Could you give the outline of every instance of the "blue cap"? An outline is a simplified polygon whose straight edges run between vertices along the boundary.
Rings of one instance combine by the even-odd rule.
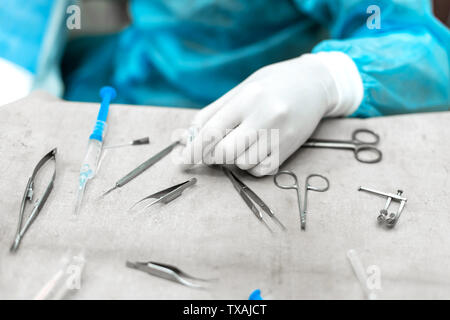
[[[253,291],[250,295],[248,300],[263,300],[263,298],[261,296],[261,290],[259,289],[257,289]]]

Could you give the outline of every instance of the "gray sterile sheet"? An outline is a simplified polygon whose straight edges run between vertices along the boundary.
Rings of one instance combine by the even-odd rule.
[[[99,200],[99,195],[130,170],[170,143],[174,129],[187,127],[196,111],[189,109],[111,105],[106,142],[113,143],[149,136],[152,142],[148,145],[108,150],[97,177],[89,183],[81,215],[76,218],[72,214],[79,170],[98,110],[98,104],[61,101],[42,92],[37,92],[24,99],[0,108],[0,299],[31,299],[56,272],[65,253],[84,249],[87,261],[80,288],[69,297],[75,299],[247,299],[252,290],[260,288],[265,299],[364,299],[363,292],[346,257],[348,249],[356,249],[365,267],[376,265],[380,272],[381,286],[380,299],[450,299],[450,179],[450,112],[417,114],[367,119],[337,119],[324,121],[313,136],[320,138],[348,139],[355,128],[368,128],[380,134],[383,160],[376,164],[364,164],[356,161],[351,151],[316,149],[300,149],[281,168],[296,171],[302,190],[305,177],[311,173],[321,173],[330,179],[330,189],[324,193],[310,192],[307,231],[301,233],[295,191],[276,188],[271,177],[257,178],[239,175],[273,210],[289,231],[273,236],[258,222],[221,171],[202,166],[185,173],[168,156],[124,187]],[[58,147],[55,187],[40,215],[29,230],[16,254],[9,253],[16,229],[21,198],[28,179],[38,160],[53,147]],[[196,290],[125,267],[126,260],[135,261],[149,260],[174,265],[195,276],[220,279],[205,290]],[[356,191],[360,185],[394,193],[401,188],[408,201],[398,224],[393,230],[387,230],[377,225],[376,219],[385,202],[383,197]],[[145,196],[186,180],[195,176],[199,181],[171,203],[153,206],[148,212],[133,213],[126,210],[135,202]]]

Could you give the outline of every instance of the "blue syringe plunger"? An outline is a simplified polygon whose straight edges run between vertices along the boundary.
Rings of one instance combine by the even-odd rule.
[[[111,101],[115,98],[117,94],[115,89],[109,86],[105,86],[100,89],[100,96],[102,100],[95,127],[90,137],[90,139],[101,141],[103,140],[104,131],[106,126],[106,122],[109,110],[109,106]]]
[[[115,99],[117,95],[116,91],[113,87],[107,86],[105,86],[101,88],[99,93],[101,98],[110,97],[110,101],[111,100]]]

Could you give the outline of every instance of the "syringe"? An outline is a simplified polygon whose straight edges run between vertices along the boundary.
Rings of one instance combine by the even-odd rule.
[[[79,181],[74,213],[77,215],[80,211],[82,201],[86,187],[87,181],[95,176],[102,149],[103,140],[106,133],[106,129],[107,125],[106,122],[109,110],[110,103],[116,96],[116,92],[114,88],[106,86],[100,89],[100,95],[102,100],[96,123],[92,134],[90,135],[86,154],[80,170]]]

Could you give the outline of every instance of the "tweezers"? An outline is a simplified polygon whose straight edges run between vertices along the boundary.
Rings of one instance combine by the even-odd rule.
[[[197,182],[197,178],[191,178],[191,179],[179,184],[173,186],[145,197],[134,204],[129,210],[131,210],[141,203],[145,206],[142,209],[148,208],[154,204],[161,202],[165,204],[171,201],[180,196],[185,189],[193,185]],[[146,202],[151,199],[156,199],[148,204]]]
[[[270,232],[274,232],[273,231],[263,218],[261,211],[256,207],[255,203],[273,220],[285,231],[286,227],[279,220],[274,213],[256,193],[252,190],[245,184],[230,170],[222,165],[222,169],[225,174],[230,180],[235,188],[238,192],[244,201],[254,214],[258,220],[259,220],[267,227]]]
[[[20,209],[18,226],[14,241],[10,249],[10,252],[16,252],[18,249],[22,239],[24,235],[30,226],[39,214],[50,194],[53,188],[54,183],[56,176],[56,155],[58,149],[54,148],[41,159],[36,166],[31,176],[28,181],[22,200]],[[51,160],[55,161],[55,166],[51,180],[48,185],[42,197],[35,201],[31,214],[28,217],[24,225],[23,226],[25,208],[28,201],[31,202],[33,197],[34,190],[33,189],[34,181],[37,174],[47,161]]]
[[[205,282],[212,281],[212,279],[205,279],[194,277],[184,272],[177,267],[165,264],[150,261],[148,262],[131,262],[127,261],[126,266],[130,268],[139,270],[147,273],[154,276],[168,280],[173,281],[186,286],[193,288],[204,288],[204,285],[201,285],[188,280],[191,280]]]

